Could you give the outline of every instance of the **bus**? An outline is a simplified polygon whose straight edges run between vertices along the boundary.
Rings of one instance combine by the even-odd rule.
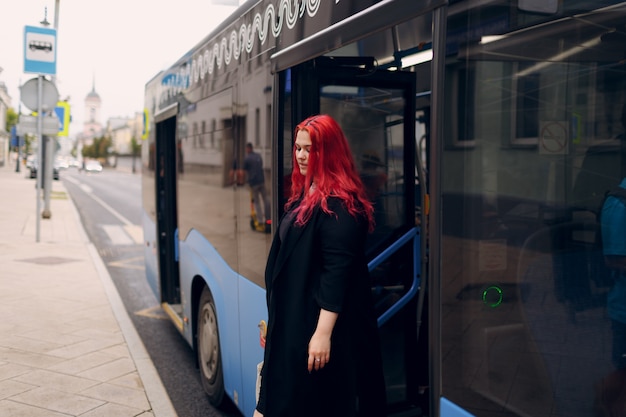
[[[626,2],[607,0],[305,0],[252,0],[245,3],[168,68],[157,73],[145,85],[145,128],[141,154],[146,277],[161,305],[197,357],[201,382],[212,404],[230,401],[247,417],[255,409],[257,366],[264,358],[258,330],[267,318],[263,275],[270,242],[288,194],[294,126],[310,114],[331,114],[342,126],[375,208],[376,229],[365,242],[383,352],[389,416],[579,417],[608,415],[625,401],[624,376],[612,361],[612,318],[606,302],[616,278],[603,259],[598,213],[604,195],[625,177],[626,83]],[[262,157],[270,208],[267,224],[258,223],[253,200],[241,169],[248,142]]]

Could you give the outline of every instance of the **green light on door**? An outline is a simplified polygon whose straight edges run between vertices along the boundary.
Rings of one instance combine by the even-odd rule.
[[[482,300],[484,304],[488,306],[493,308],[497,307],[502,303],[503,299],[503,292],[500,287],[495,285],[491,285],[483,290],[482,296]]]

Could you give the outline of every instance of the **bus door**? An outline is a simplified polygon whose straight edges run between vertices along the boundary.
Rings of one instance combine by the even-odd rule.
[[[422,345],[418,339],[418,319],[418,305],[420,282],[420,235],[418,214],[419,196],[419,181],[415,162],[416,144],[415,74],[401,71],[387,71],[374,68],[374,59],[359,57],[322,57],[285,71],[281,77],[284,117],[283,126],[295,127],[298,122],[315,113],[328,114],[338,121],[347,136],[355,161],[368,195],[374,205],[376,227],[366,243],[373,295],[376,305],[383,352],[388,403],[391,413],[409,408],[414,409],[422,400],[427,401],[427,395],[420,395],[420,386],[428,386],[428,371],[426,339]],[[284,175],[290,171],[293,128],[284,128],[282,164]]]
[[[172,316],[172,309],[176,312],[176,306],[180,306],[180,293],[178,251],[177,192],[176,186],[177,172],[176,120],[177,106],[173,105],[155,116],[156,128],[156,156],[155,177],[157,218],[158,263],[160,282],[160,291],[161,301],[166,312]]]

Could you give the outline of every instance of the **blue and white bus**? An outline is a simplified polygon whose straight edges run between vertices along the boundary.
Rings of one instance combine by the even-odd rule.
[[[253,413],[257,365],[263,358],[258,326],[267,318],[263,275],[273,229],[271,220],[280,218],[288,192],[294,126],[310,114],[328,113],[341,123],[375,205],[377,226],[367,243],[373,290],[378,311],[390,416],[582,417],[608,414],[612,401],[605,392],[617,374],[611,361],[612,331],[606,300],[613,281],[603,261],[597,214],[603,195],[625,177],[626,81],[626,2],[605,0],[249,0],[169,68],[156,74],[145,86],[146,139],[142,145],[143,217],[147,278],[162,306],[196,354],[203,385],[213,405],[229,398],[246,417]],[[258,225],[249,190],[239,172],[248,142],[262,155],[271,207],[270,223]]]

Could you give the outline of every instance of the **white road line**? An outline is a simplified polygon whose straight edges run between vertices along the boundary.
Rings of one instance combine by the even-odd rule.
[[[117,225],[101,225],[107,235],[113,244],[114,245],[130,245],[135,243],[128,235],[121,226]]]
[[[68,180],[78,186],[88,195],[121,221],[124,224],[123,229],[118,225],[119,230],[115,230],[113,225],[102,225],[105,231],[113,242],[120,245],[139,244],[143,244],[143,230],[141,226],[135,225],[98,197],[93,194],[93,190],[87,185],[71,177],[67,177]]]
[[[70,176],[63,176],[63,179],[72,183],[76,185],[79,185],[80,183],[80,181],[79,181],[74,178]]]
[[[70,177],[65,178],[73,183],[77,185],[87,194],[93,199],[100,204],[123,223],[126,225],[133,225],[132,223],[120,214],[114,209],[98,197],[93,194],[93,190],[87,185]]]
[[[133,239],[136,244],[143,244],[144,241],[143,236],[143,229],[141,226],[135,225],[126,225],[125,224],[124,229],[129,236]]]
[[[120,214],[114,209],[98,197],[94,195],[92,194],[94,193],[89,193],[89,194],[93,199],[99,203],[112,214],[116,217],[123,223],[126,225],[132,225],[132,223]]]

